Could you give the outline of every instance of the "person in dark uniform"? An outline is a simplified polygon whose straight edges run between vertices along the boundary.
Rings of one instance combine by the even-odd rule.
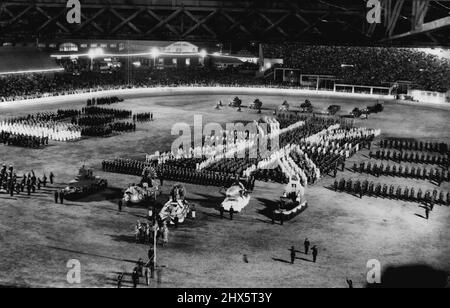
[[[123,201],[121,200],[119,200],[118,205],[118,211],[121,212],[122,211]]]
[[[346,277],[346,281],[348,285],[349,289],[353,289],[353,281],[347,278]]]
[[[63,190],[60,190],[59,193],[60,204],[64,204],[64,194]]]
[[[307,237],[304,242],[304,251],[306,255],[308,255],[310,244],[309,240],[308,239]]]
[[[427,204],[425,207],[425,217],[428,221],[429,218],[430,208]]]
[[[49,176],[50,184],[53,185],[54,181],[54,176],[53,172],[50,172]]]
[[[58,203],[59,195],[58,191],[55,191],[54,194],[54,198],[56,205]]]
[[[222,205],[220,208],[220,218],[223,219],[224,217],[224,209]]]
[[[139,275],[137,267],[135,267],[132,273],[133,288],[137,288],[137,286],[139,283]]]
[[[316,246],[313,246],[312,248],[313,262],[316,263],[318,252],[318,250]]]
[[[294,264],[296,256],[296,251],[294,246],[292,246],[290,250],[291,264]]]
[[[123,279],[123,273],[122,273],[118,275],[117,280],[117,287],[120,288],[121,288]]]
[[[230,216],[230,220],[233,220],[234,211],[233,207],[230,207],[230,212],[229,210],[230,214],[229,212]]]

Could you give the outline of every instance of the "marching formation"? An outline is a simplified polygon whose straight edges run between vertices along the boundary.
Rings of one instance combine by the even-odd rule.
[[[342,179],[335,181],[333,187],[335,191],[344,192],[355,195],[361,198],[364,196],[377,197],[423,203],[427,205],[440,204],[450,206],[450,192],[439,191],[435,189],[432,191],[427,189],[425,193],[419,188],[416,192],[416,188],[412,187],[407,187],[397,186],[390,184],[375,183],[372,181],[364,180],[364,181],[348,179]]]
[[[16,171],[13,166],[7,167],[4,163],[0,171],[0,193],[9,194],[12,198],[16,194],[20,194],[26,191],[28,196],[29,196],[42,188],[47,186],[47,183],[53,184],[54,176],[52,172],[49,175],[49,179],[45,174],[41,177],[37,177],[33,170],[25,175],[24,173],[22,177],[18,176]]]
[[[106,98],[88,99],[87,106],[80,110],[74,109],[60,109],[55,112],[41,112],[4,120],[0,122],[0,142],[5,145],[34,148],[41,148],[47,146],[50,140],[54,141],[63,142],[80,140],[84,136],[88,137],[95,136],[109,136],[118,132],[131,132],[136,130],[136,122],[153,121],[153,113],[143,113],[133,114],[130,110],[99,107],[96,105],[108,105],[123,101],[116,97],[108,97]],[[133,118],[133,122],[122,122],[121,120]]]
[[[414,140],[415,141],[400,139],[384,139],[379,142],[380,148],[389,149],[393,149],[403,151],[418,151],[422,152],[422,151],[439,153],[443,155],[446,154],[450,154],[450,145],[445,143],[439,143],[425,142]]]
[[[359,166],[355,163],[353,167],[353,171],[356,172],[370,174],[378,177],[383,176],[401,177],[408,178],[423,180],[429,180],[435,182],[440,186],[443,182],[450,182],[450,176],[449,171],[439,168],[433,168],[429,169],[424,167],[416,166],[410,166],[394,165],[379,163],[381,164],[373,163],[373,165],[370,161],[367,163],[362,161]]]

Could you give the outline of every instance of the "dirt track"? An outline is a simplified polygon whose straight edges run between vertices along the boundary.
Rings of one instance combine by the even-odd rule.
[[[336,193],[327,188],[335,179],[326,178],[307,190],[309,206],[305,212],[283,226],[271,224],[269,219],[259,212],[267,205],[278,200],[282,186],[258,182],[250,204],[234,221],[220,220],[214,207],[224,199],[217,188],[187,185],[188,199],[197,204],[198,218],[171,231],[169,246],[158,250],[159,264],[164,266],[163,286],[170,287],[346,287],[345,277],[352,278],[356,287],[365,286],[366,262],[370,259],[378,259],[385,268],[392,265],[424,264],[450,272],[450,236],[449,232],[450,211],[449,207],[436,207],[428,221],[416,215],[424,212],[417,204],[372,198],[361,199],[345,194]],[[46,189],[31,197],[0,195],[0,285],[71,287],[66,281],[66,262],[70,259],[80,259],[82,266],[82,284],[75,287],[114,287],[117,273],[132,270],[137,259],[146,257],[147,246],[134,244],[133,228],[136,221],[145,215],[145,209],[128,208],[122,213],[117,213],[117,203],[122,189],[139,178],[103,173],[99,170],[102,159],[118,157],[142,158],[148,153],[169,148],[174,137],[170,135],[170,129],[175,122],[185,122],[192,125],[194,114],[203,114],[205,123],[258,119],[256,112],[245,109],[240,113],[228,108],[213,110],[217,101],[229,102],[230,95],[213,95],[191,96],[183,96],[129,99],[114,107],[130,109],[136,112],[152,111],[155,115],[155,122],[139,125],[137,132],[109,138],[93,138],[74,143],[53,143],[47,149],[35,150],[0,146],[0,162],[11,163],[23,173],[33,169],[38,173],[54,171],[59,188],[71,180],[83,163],[96,168],[97,174],[108,179],[111,189],[80,201],[57,205],[53,203],[53,187]],[[423,107],[388,103],[384,112],[358,124],[383,130],[383,136],[407,137],[450,142],[450,110],[433,107]],[[299,253],[295,265],[288,264],[290,246],[294,245],[300,249],[305,237],[319,247],[318,264],[310,263],[310,257]],[[315,98],[311,101],[318,111],[332,104],[340,104],[346,113],[358,106],[365,106],[374,102],[349,99],[323,99]],[[380,178],[375,180],[432,189],[432,184],[422,181],[388,178]],[[0,108],[0,118],[38,111],[35,106],[28,108]],[[284,97],[260,97],[266,107],[273,108],[283,102]],[[55,105],[45,104],[45,111],[69,106],[59,103]],[[369,178],[346,171],[337,176]],[[305,99],[288,97],[289,102],[295,106]],[[352,160],[367,160],[367,152],[362,152]],[[242,96],[245,106],[256,97]],[[70,102],[70,108],[83,106],[83,102]],[[450,192],[450,186],[447,182],[441,189]],[[248,255],[249,263],[243,263],[243,254]],[[163,189],[166,194],[170,188],[169,182]],[[271,110],[264,110],[265,115],[271,115]]]

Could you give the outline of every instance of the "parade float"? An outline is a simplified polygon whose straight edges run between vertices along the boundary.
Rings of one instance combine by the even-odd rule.
[[[165,205],[164,205],[159,214],[159,218],[163,221],[170,223],[168,224],[176,225],[179,223],[183,223],[188,216],[191,210],[189,203],[185,199],[186,195],[186,191],[185,187],[181,184],[175,184],[172,188],[169,199]]]
[[[93,170],[83,166],[79,169],[79,173],[63,190],[64,198],[70,200],[78,199],[86,196],[103,190],[107,188],[108,184],[107,180],[93,175]]]
[[[123,196],[122,201],[126,206],[143,204],[153,202],[155,201],[158,193],[160,192],[158,182],[155,180],[156,176],[156,172],[151,168],[146,167],[143,171],[141,182],[137,185],[132,185],[128,187],[125,191]]]
[[[234,212],[240,212],[248,205],[250,200],[250,196],[242,183],[234,183],[230,188],[227,189],[226,194],[226,199],[222,202],[221,207],[224,211],[229,212],[232,208]]]
[[[278,110],[281,112],[285,112],[289,111],[290,106],[288,102],[286,101],[285,100],[281,106],[279,106]]]
[[[260,113],[263,103],[258,99],[257,99],[252,103],[250,104],[248,108],[251,109],[258,110]]]
[[[237,108],[241,107],[242,103],[242,101],[239,97],[235,97],[229,104],[230,107]]]
[[[275,218],[286,221],[294,217],[302,212],[307,206],[307,202],[305,196],[305,190],[300,181],[296,176],[291,177],[289,182],[286,186],[283,194],[280,199],[280,203],[278,208],[274,212]]]

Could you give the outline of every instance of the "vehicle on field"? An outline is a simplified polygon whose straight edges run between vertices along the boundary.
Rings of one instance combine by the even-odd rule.
[[[164,205],[159,214],[159,218],[163,221],[165,221],[172,225],[176,225],[185,221],[191,211],[189,203],[185,199],[186,195],[186,191],[185,187],[181,184],[175,184],[172,188],[169,199],[165,205]]]
[[[81,198],[86,196],[106,189],[108,185],[108,181],[97,176],[93,176],[93,170],[82,166],[79,170],[78,174],[63,190],[64,198],[70,200]]]
[[[313,107],[310,101],[311,100],[306,99],[305,102],[300,105],[301,112],[304,113],[312,113],[313,111]]]
[[[239,97],[235,97],[229,104],[230,107],[237,108],[241,107],[242,103],[242,101]]]
[[[221,207],[224,211],[229,212],[232,207],[234,212],[240,212],[248,205],[250,200],[250,196],[248,192],[244,186],[241,182],[235,182],[231,187],[226,190],[226,196],[224,201],[222,202]]]
[[[327,110],[329,115],[335,115],[341,110],[341,106],[337,105],[333,105],[329,106]]]
[[[296,176],[292,176],[289,182],[286,186],[283,194],[280,198],[279,208],[274,211],[275,216],[279,219],[287,220],[292,218],[302,212],[307,206],[307,202],[305,196],[305,190],[300,181]],[[283,216],[282,218],[279,216]]]
[[[128,206],[155,202],[157,196],[160,191],[159,188],[158,181],[156,181],[156,173],[154,169],[147,167],[143,171],[141,182],[137,185],[131,185],[125,190],[124,195],[122,199],[124,205]]]
[[[290,106],[288,102],[286,101],[284,101],[282,105],[279,107],[279,111],[289,111]]]
[[[258,99],[257,99],[252,103],[250,104],[248,108],[251,109],[258,110],[260,113],[262,108],[263,103]]]

